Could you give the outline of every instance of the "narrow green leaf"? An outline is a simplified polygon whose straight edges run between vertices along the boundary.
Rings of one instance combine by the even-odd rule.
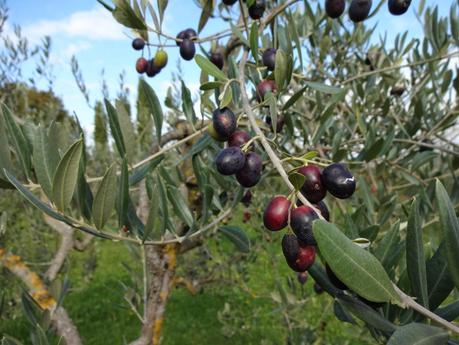
[[[232,242],[233,242],[238,250],[244,253],[249,253],[250,251],[250,243],[249,239],[245,233],[242,229],[236,226],[222,226],[218,229]]]
[[[188,121],[189,122],[194,124],[196,121],[196,115],[194,109],[190,91],[182,80],[181,83],[182,105],[182,109]]]
[[[163,22],[164,14],[164,13],[166,9],[168,4],[168,0],[158,0],[158,6],[160,19],[161,23]]]
[[[117,207],[119,227],[128,226],[129,224],[128,216],[129,198],[129,175],[128,166],[126,158],[123,158],[121,169],[121,174],[119,178],[119,183],[117,199]]]
[[[214,1],[212,0],[203,0],[205,1],[201,15],[199,21],[198,28],[198,32],[201,32],[202,30],[205,26],[208,20],[211,16],[213,11],[213,7]]]
[[[258,42],[258,29],[259,31],[258,23],[257,21],[253,21],[250,32],[250,48],[255,61],[255,64],[258,65],[258,47],[259,49]]]
[[[33,161],[37,179],[43,190],[49,198],[53,197],[52,193],[53,187],[53,178],[59,162],[59,155],[57,147],[55,144],[50,142],[47,134],[47,130],[41,127],[38,127],[35,136],[33,146]]]
[[[64,211],[69,204],[73,196],[77,182],[80,163],[80,160],[82,156],[83,144],[83,140],[81,139],[70,146],[70,147],[63,156],[56,169],[53,179],[53,201],[59,210]]]
[[[115,104],[123,140],[128,160],[133,159],[136,152],[136,138],[137,136],[135,132],[133,124],[131,120],[131,117],[128,111],[127,106],[124,102],[120,100],[116,100]]]
[[[365,322],[369,325],[383,331],[388,332],[393,332],[396,328],[396,326],[382,316],[372,308],[357,299],[346,295],[342,294],[337,297],[340,304],[342,305],[354,315]]]
[[[285,104],[282,109],[284,111],[286,110],[295,104],[301,97],[307,88],[308,87],[303,87],[289,98]]]
[[[451,322],[455,320],[459,317],[459,300],[456,300],[456,301],[444,307],[435,310],[435,314],[448,321]]]
[[[206,82],[200,85],[200,89],[201,91],[205,91],[209,90],[216,89],[222,86],[223,84],[220,82],[210,81],[212,82]]]
[[[160,102],[156,94],[149,84],[143,79],[139,79],[139,92],[142,92],[144,96],[148,103],[149,109],[153,117],[155,125],[156,135],[158,142],[160,142],[162,130],[163,119],[164,117]]]
[[[3,170],[4,169],[9,170],[7,171],[12,171],[10,149],[9,145],[3,116],[1,116],[1,107],[0,110],[0,178],[4,177]]]
[[[435,310],[449,295],[454,288],[454,284],[450,277],[446,260],[443,254],[445,250],[445,244],[443,241],[432,257],[427,261],[426,268],[428,289],[429,307],[431,310]]]
[[[149,162],[141,166],[140,166],[132,171],[129,177],[129,186],[131,187],[135,185],[141,181],[161,163],[165,157],[164,155],[160,155]]]
[[[5,175],[11,183],[18,191],[22,196],[34,206],[46,214],[55,219],[65,223],[84,232],[91,234],[97,237],[104,238],[109,238],[109,237],[90,228],[80,225],[76,225],[69,221],[69,219],[57,212],[48,205],[43,202],[32,193],[23,185],[11,174],[8,171],[4,170]]]
[[[424,250],[424,246],[422,238],[422,225],[419,210],[419,202],[416,198],[412,204],[411,210],[407,225],[406,246],[406,251],[407,271],[411,286],[412,293],[416,296],[419,303],[428,308],[428,300],[427,285],[426,270]]]
[[[440,328],[424,324],[418,323],[411,323],[404,326],[399,327],[394,333],[388,341],[387,345],[446,345],[449,337],[448,332]]]
[[[390,302],[401,304],[401,299],[395,291],[393,285],[384,269],[377,259],[369,252],[361,248],[344,235],[336,226],[323,220],[315,220],[313,227],[313,232],[321,253],[327,263],[340,280],[361,296],[371,301],[378,302]]]
[[[167,189],[167,194],[168,198],[172,205],[177,215],[186,224],[191,228],[194,222],[192,214],[186,202],[178,188],[174,187],[175,186],[168,185],[166,189]]]
[[[219,108],[223,108],[228,106],[231,102],[233,98],[232,91],[232,89],[229,82],[225,86],[223,93],[219,96],[220,104],[219,103]]]
[[[196,62],[202,71],[209,75],[210,75],[218,79],[223,81],[227,81],[228,79],[224,73],[216,66],[207,59],[201,55],[197,54],[196,53],[195,60]]]
[[[16,155],[21,165],[23,172],[26,177],[29,177],[30,168],[31,166],[30,153],[27,141],[25,136],[21,129],[16,123],[12,114],[8,107],[2,104],[1,108],[3,115],[4,123],[7,131],[11,140],[12,140]]]
[[[161,231],[163,234],[166,230],[168,226],[168,224],[167,220],[169,219],[168,212],[168,208],[166,192],[166,186],[165,188],[164,183],[158,174],[157,179],[158,184],[159,198],[160,210],[162,215],[161,220],[162,220],[161,225]]]
[[[142,18],[139,18],[133,9],[131,8],[129,0],[115,0],[116,7],[111,12],[114,18],[121,24],[129,28],[141,30],[147,30],[147,27]]]
[[[305,175],[302,174],[294,171],[294,172],[289,173],[288,177],[290,181],[297,191],[300,190],[304,183],[306,179]]]
[[[398,256],[397,254],[400,242],[400,222],[398,221],[393,225],[391,230],[387,232],[379,243],[374,253],[388,273],[395,264],[394,259]]]
[[[123,136],[118,117],[117,111],[109,101],[106,99],[104,100],[108,116],[110,129],[118,151],[120,157],[124,157],[126,153],[126,149]]]
[[[93,221],[97,229],[102,229],[110,216],[113,209],[115,205],[117,188],[116,187],[116,168],[113,163],[106,172],[101,182],[94,199],[92,210],[92,215]]]
[[[154,239],[159,238],[161,227],[162,221],[160,215],[160,203],[155,200],[150,200],[150,208],[147,220],[145,227],[144,240],[148,238],[152,238]],[[153,190],[153,195],[158,195],[158,189],[156,185]]]
[[[336,94],[342,92],[342,88],[328,85],[318,82],[307,81],[305,84],[306,85],[317,91],[330,94]]]
[[[276,53],[275,60],[275,66],[274,75],[276,84],[279,91],[283,90],[285,86],[287,78],[288,59],[285,53],[282,49],[278,49]]]
[[[459,267],[458,263],[459,251],[459,223],[451,201],[444,187],[438,179],[436,185],[436,195],[437,205],[440,217],[440,221],[446,245],[445,246],[445,255],[448,265],[450,275],[456,287],[459,288]]]

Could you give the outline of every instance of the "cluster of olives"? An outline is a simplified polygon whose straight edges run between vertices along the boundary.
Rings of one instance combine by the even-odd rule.
[[[352,0],[348,12],[349,18],[354,22],[360,22],[366,19],[370,12],[372,5],[372,0]],[[341,16],[344,12],[345,8],[345,0],[325,0],[325,9],[328,16],[332,18],[337,18]],[[405,13],[408,9],[411,3],[411,0],[389,0],[388,3],[389,12],[394,15],[401,15]]]
[[[177,38],[176,44],[180,47],[180,55],[184,60],[189,61],[193,59],[195,55],[196,51],[194,40],[197,39],[197,34],[195,30],[191,28],[182,31],[178,33]]]
[[[266,9],[266,1],[264,0],[255,0],[255,1],[248,9],[249,15],[252,19],[256,20],[261,18],[263,15]],[[223,4],[230,6],[236,3],[238,1],[236,0],[222,0]],[[245,0],[242,1],[246,2]]]
[[[163,50],[158,50],[155,55],[153,59],[149,60],[143,57],[138,58],[136,62],[136,71],[140,74],[145,74],[149,77],[153,77],[159,73],[167,64],[168,60],[168,54]],[[135,38],[132,42],[132,48],[138,51],[143,51],[145,47],[146,43],[143,38]]]
[[[266,228],[271,231],[279,231],[289,224],[294,234],[284,234],[282,241],[282,250],[288,265],[296,272],[304,272],[308,270],[314,262],[315,258],[317,244],[314,238],[312,230],[313,221],[319,218],[314,209],[305,205],[298,201],[294,208],[291,202],[287,197],[280,195],[273,197],[265,209],[263,217],[263,221]],[[329,211],[323,200],[328,192],[335,197],[342,199],[349,198],[354,193],[356,186],[356,182],[354,177],[344,164],[338,163],[333,163],[322,170],[314,165],[301,166],[297,172],[305,176],[305,181],[301,189],[301,194],[319,210],[323,218],[329,221]]]
[[[213,113],[212,121],[209,125],[208,132],[215,140],[228,143],[228,146],[220,151],[215,160],[217,171],[223,175],[235,175],[238,182],[241,186],[248,188],[255,186],[259,181],[261,177],[262,167],[262,159],[257,153],[252,151],[244,152],[247,145],[251,138],[250,134],[243,130],[237,130],[237,121],[235,115],[230,109],[225,107],[221,109],[216,109]]]

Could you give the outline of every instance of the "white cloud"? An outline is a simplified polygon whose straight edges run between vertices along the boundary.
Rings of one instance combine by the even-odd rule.
[[[100,7],[97,7],[90,10],[77,12],[58,20],[41,20],[23,27],[23,34],[33,42],[37,42],[46,35],[53,36],[61,35],[73,38],[84,38],[88,40],[115,40],[124,39],[123,27],[117,23],[108,11]]]

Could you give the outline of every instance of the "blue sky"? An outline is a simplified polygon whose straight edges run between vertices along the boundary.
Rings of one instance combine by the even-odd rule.
[[[51,36],[53,43],[52,61],[54,65],[55,83],[55,91],[62,98],[67,109],[77,114],[88,134],[92,131],[93,114],[75,84],[70,67],[70,59],[73,54],[78,60],[91,96],[91,101],[102,98],[101,91],[101,70],[105,69],[105,77],[108,83],[111,97],[115,96],[118,89],[118,78],[121,71],[126,71],[126,81],[134,96],[138,77],[134,69],[135,63],[140,54],[131,49],[130,32],[116,23],[109,12],[104,9],[94,0],[71,0],[67,1],[55,0],[8,0],[7,4],[10,9],[9,23],[22,25],[24,32],[31,41],[36,42],[45,35]],[[413,0],[409,13],[399,17],[391,16],[385,9],[369,21],[370,26],[378,21],[377,36],[387,31],[390,43],[398,32],[409,30],[410,36],[421,36],[421,26],[415,17],[414,12],[420,0]],[[163,26],[164,31],[172,35],[187,27],[196,27],[199,20],[200,12],[194,1],[182,0],[170,0]],[[179,58],[178,48],[168,48],[169,64],[159,75],[149,81],[162,101],[164,97]],[[193,93],[197,94],[199,85],[199,70],[193,61],[187,62],[182,60],[181,64],[183,68],[185,80]],[[227,28],[218,20],[210,20],[202,34],[203,36]],[[438,5],[441,14],[447,15],[451,4],[456,0],[431,0],[426,2],[432,5]]]

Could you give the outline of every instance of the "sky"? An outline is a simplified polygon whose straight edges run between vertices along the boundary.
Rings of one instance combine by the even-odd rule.
[[[119,76],[122,71],[126,72],[126,85],[130,89],[132,97],[135,97],[138,75],[135,70],[135,61],[141,54],[131,48],[132,33],[117,23],[108,11],[103,8],[96,0],[6,0],[10,11],[6,34],[10,31],[13,23],[20,25],[24,33],[32,43],[38,43],[46,34],[52,38],[52,51],[51,60],[55,77],[54,88],[57,95],[63,99],[66,109],[71,113],[76,113],[88,135],[93,132],[93,112],[78,89],[71,72],[70,61],[72,54],[76,56],[90,94],[91,102],[102,99],[101,86],[101,71],[103,70],[109,89],[111,98],[115,97],[119,87]],[[408,30],[411,37],[421,37],[422,28],[414,13],[420,0],[413,0],[409,12],[402,16],[391,16],[385,8],[367,22],[370,26],[378,23],[375,39],[387,32],[389,43],[393,41],[396,34]],[[179,31],[189,27],[196,28],[199,20],[200,11],[193,1],[185,0],[170,0],[164,19],[163,30],[174,37]],[[165,69],[157,76],[148,80],[162,102],[163,101],[173,73],[176,69],[179,58],[178,48],[168,48],[169,62]],[[193,94],[197,95],[199,87],[199,69],[194,61],[181,60],[181,64],[184,74],[184,79]],[[211,19],[203,31],[202,36],[226,29],[227,25],[221,21]],[[427,0],[430,6],[438,5],[440,14],[447,15],[450,7],[456,0]],[[155,0],[149,0],[155,4]]]

